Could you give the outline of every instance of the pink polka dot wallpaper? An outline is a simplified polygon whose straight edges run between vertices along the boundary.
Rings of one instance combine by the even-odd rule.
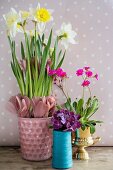
[[[82,90],[81,87],[81,78],[76,77],[75,73],[77,69],[86,66],[90,66],[95,73],[96,71],[99,75],[99,81],[93,80],[91,87],[92,93],[98,97],[100,104],[100,108],[94,116],[95,120],[103,120],[102,126],[98,125],[94,136],[101,136],[101,141],[96,145],[107,146],[113,146],[113,81],[113,1],[111,0],[51,0],[19,0],[21,1],[13,0],[0,0],[0,146],[13,145],[19,145],[18,134],[18,120],[17,115],[9,112],[6,107],[7,102],[11,95],[15,95],[19,93],[19,89],[17,85],[16,81],[12,73],[10,65],[11,57],[11,53],[6,34],[6,29],[5,22],[3,18],[3,14],[8,13],[12,6],[16,11],[23,10],[27,10],[31,7],[36,7],[38,1],[42,7],[46,7],[49,9],[53,9],[53,19],[52,26],[55,33],[59,28],[63,22],[72,24],[73,30],[75,30],[77,34],[76,41],[79,42],[75,45],[70,45],[67,51],[63,67],[66,71],[69,77],[67,81],[67,85],[68,93],[73,99],[81,97]],[[16,37],[16,45],[18,57],[20,54],[20,41],[24,36],[18,34]],[[60,103],[61,103],[65,100],[63,94],[56,87],[53,92],[56,93]],[[49,32],[50,24],[48,24],[46,31],[47,35]],[[87,90],[85,93],[88,94]]]

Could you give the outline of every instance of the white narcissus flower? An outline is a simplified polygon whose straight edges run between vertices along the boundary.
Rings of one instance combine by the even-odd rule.
[[[30,12],[26,11],[19,11],[19,15],[21,16],[21,21],[27,20],[30,16]]]
[[[10,12],[4,15],[3,16],[3,17],[5,20],[8,31],[8,33],[11,37],[15,37],[16,33],[18,29],[18,22],[20,22],[20,16],[16,11],[14,8],[11,8]]]
[[[46,23],[52,20],[53,20],[52,14],[53,10],[49,10],[45,8],[41,8],[39,2],[38,5],[35,9],[31,8],[28,10],[30,10],[30,14],[33,21],[37,22],[39,31],[41,33],[44,31]]]
[[[77,44],[77,41],[76,43],[75,38],[77,34],[76,32],[72,30],[72,25],[70,23],[66,24],[64,22],[61,26],[61,29],[56,32],[60,39],[61,39],[61,43],[65,48],[66,50],[68,47],[69,43],[73,44]]]

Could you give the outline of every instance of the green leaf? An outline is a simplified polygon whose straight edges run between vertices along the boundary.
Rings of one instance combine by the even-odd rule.
[[[71,109],[70,105],[67,101],[64,105],[66,109],[70,111]]]
[[[32,36],[31,39],[30,44],[31,56],[31,57],[34,56],[34,52],[35,48],[34,49],[35,45],[34,40],[34,36]]]
[[[41,85],[44,80],[45,73],[45,69],[48,57],[48,55],[51,43],[52,35],[52,30],[51,30],[48,41],[47,45],[44,49],[43,55],[42,58],[41,66],[40,73],[38,81],[38,88],[36,90],[38,91],[38,95],[40,96],[42,92],[41,90],[43,90],[39,87],[41,87]]]
[[[55,69],[56,61],[56,48],[54,48],[54,50],[52,54],[52,67],[50,68]]]
[[[62,51],[63,50],[60,50],[58,54],[57,61],[57,66],[61,57]]]
[[[44,42],[45,36],[43,32],[42,39],[42,44]]]
[[[56,105],[56,108],[59,110],[63,108],[59,105]]]
[[[30,59],[32,56],[31,55],[29,43],[29,38],[28,40],[27,34],[25,34],[25,38],[26,48],[26,56],[27,62],[28,72],[28,76],[29,88],[29,92],[28,93],[30,98],[34,97],[33,96],[33,84],[31,74],[31,68],[30,63]]]
[[[91,101],[91,97],[89,98],[88,99],[86,103],[86,107],[88,107],[91,103],[92,99]]]
[[[99,107],[98,102],[98,98],[97,100],[96,98],[92,100],[92,105],[87,109],[87,113],[86,116],[88,119],[97,111]]]
[[[83,131],[85,130],[86,126],[84,125],[82,125],[81,128]]]
[[[23,43],[21,41],[21,53],[22,59],[25,59],[25,55]]]
[[[82,99],[80,99],[77,104],[77,107],[76,112],[80,114],[81,116],[82,114],[84,102],[84,100]]]
[[[95,126],[94,125],[90,125],[90,132],[92,135],[95,131]]]
[[[37,50],[37,54],[40,59],[42,55],[41,49],[41,45],[39,41],[37,40],[36,44],[37,43],[36,45],[38,46],[36,46]]]
[[[67,100],[67,103],[68,101],[71,105],[71,100],[70,96]]]
[[[84,125],[86,123],[86,119],[85,121],[84,117],[82,117],[79,119],[82,125]]]
[[[66,51],[65,51],[63,55],[63,56],[58,64],[56,69],[60,68],[63,62],[65,57]]]
[[[75,100],[73,103],[73,107],[76,113],[77,106],[77,102]]]

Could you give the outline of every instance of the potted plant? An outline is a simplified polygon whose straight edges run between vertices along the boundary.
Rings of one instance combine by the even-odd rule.
[[[11,67],[14,75],[17,81],[20,91],[18,95],[11,97],[8,104],[8,108],[12,111],[18,114],[19,118],[19,124],[20,142],[22,154],[22,158],[29,160],[43,160],[47,159],[51,157],[52,137],[52,133],[49,129],[50,118],[54,112],[56,103],[54,96],[52,96],[52,89],[53,81],[56,75],[62,77],[63,70],[60,68],[63,62],[65,56],[66,50],[58,50],[58,45],[60,41],[62,45],[64,45],[65,49],[68,47],[69,43],[76,44],[74,39],[76,34],[72,29],[71,24],[67,24],[63,23],[60,30],[57,33],[55,41],[52,40],[53,34],[52,28],[47,39],[45,32],[45,28],[47,23],[53,20],[52,11],[45,8],[41,8],[39,3],[37,7],[28,11],[19,11],[19,14],[13,7],[8,14],[3,15],[6,23],[7,29],[7,34],[11,50],[12,58],[11,63]],[[21,55],[17,53],[16,48],[16,43],[14,39],[17,32],[23,33],[24,40],[21,41],[20,46]],[[27,28],[33,26],[33,30]]]
[[[71,136],[71,132],[77,130],[75,129],[80,128],[81,124],[79,121],[80,115],[73,113],[75,112],[71,112],[68,110],[63,110],[63,109],[55,112],[52,117],[51,122],[54,130],[53,133],[53,145],[52,166],[53,168],[64,169],[71,168],[72,166],[72,151]]]
[[[64,104],[64,108],[74,112],[75,113],[80,115],[81,128],[76,130],[73,134],[72,132],[72,143],[78,145],[79,147],[76,153],[76,158],[79,159],[89,159],[88,153],[84,150],[84,147],[89,146],[97,142],[97,141],[101,139],[98,137],[93,140],[92,135],[95,131],[96,124],[98,123],[102,123],[102,121],[91,119],[91,117],[95,114],[99,107],[99,103],[97,98],[96,96],[92,96],[91,89],[90,90],[91,79],[95,79],[98,80],[98,74],[94,74],[91,70],[90,67],[85,67],[77,70],[76,73],[77,76],[82,78],[82,82],[81,85],[83,89],[83,93],[81,98],[79,99],[75,98],[77,99],[73,102],[72,102],[70,97],[65,93],[64,88],[62,83],[58,84],[57,82],[57,85],[62,91],[66,97],[67,99],[66,103]],[[89,96],[87,99],[85,96],[85,89],[87,88],[89,92]]]

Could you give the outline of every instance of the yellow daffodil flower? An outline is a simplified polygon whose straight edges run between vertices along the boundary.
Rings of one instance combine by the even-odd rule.
[[[44,31],[46,23],[52,20],[53,20],[53,18],[51,14],[52,14],[52,10],[49,10],[45,8],[41,8],[39,2],[38,5],[36,8],[37,9],[30,8],[30,15],[33,21],[37,22],[38,29],[41,34],[43,31]]]
[[[51,17],[51,16],[50,12],[46,9],[45,8],[41,8],[37,10],[36,10],[35,14],[35,18],[40,22],[46,22],[50,21]]]
[[[41,8],[39,2],[38,5],[36,9],[30,8],[30,11],[31,15],[34,20],[34,21],[39,22],[44,22],[45,23],[50,21],[51,19],[52,21],[52,16],[51,15],[52,11],[45,8]]]

